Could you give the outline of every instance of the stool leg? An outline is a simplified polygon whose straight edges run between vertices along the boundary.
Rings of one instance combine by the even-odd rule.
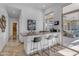
[[[42,43],[40,41],[40,45],[41,51],[40,49],[41,53],[41,56],[43,56],[42,49]]]
[[[54,43],[55,41],[53,39],[54,42],[52,43],[57,44],[54,49],[54,54],[57,52],[58,48],[58,42],[57,37],[56,39],[55,37],[56,43]],[[57,49],[56,50],[56,48],[57,48]]]
[[[39,49],[38,51],[39,48],[38,47],[39,41],[37,44],[37,54],[39,54]]]
[[[41,53],[42,51],[42,55],[43,57],[44,48],[44,47],[45,46],[41,45],[42,46]],[[44,42],[43,41],[43,43],[44,43]]]
[[[55,47],[58,48],[58,47],[57,43],[58,45],[57,38],[55,38],[56,42],[55,46],[56,45]],[[57,50],[57,49],[56,48],[56,50]]]
[[[48,54],[50,57],[50,48],[49,39],[48,42]]]
[[[30,53],[31,52],[33,48],[32,41],[31,43],[31,49]],[[31,54],[32,56],[32,53]]]
[[[53,45],[54,53],[55,55],[55,47],[54,49],[55,42],[53,38]]]

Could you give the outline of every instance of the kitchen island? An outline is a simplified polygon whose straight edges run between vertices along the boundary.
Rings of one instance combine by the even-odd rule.
[[[60,38],[59,33],[53,33],[47,32],[43,32],[41,33],[37,33],[33,34],[35,33],[32,34],[22,35],[24,40],[24,49],[27,55],[31,54],[36,51],[47,49],[47,48],[52,46],[59,42],[59,38],[60,40],[59,36]]]

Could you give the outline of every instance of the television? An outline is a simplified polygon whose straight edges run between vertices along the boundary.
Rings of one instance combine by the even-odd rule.
[[[55,25],[59,25],[59,21],[55,21],[54,24]]]

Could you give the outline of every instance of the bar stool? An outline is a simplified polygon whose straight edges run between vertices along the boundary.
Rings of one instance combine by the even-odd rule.
[[[38,54],[39,49],[38,46],[40,42],[40,47],[41,45],[41,37],[34,37],[34,38],[31,43],[31,51],[32,51],[36,50]],[[36,43],[36,48],[35,46]]]
[[[42,52],[42,56],[44,52],[45,54],[45,50],[46,50],[48,46],[46,45],[48,45],[47,40],[47,39],[48,38],[46,34],[44,37],[43,35],[43,39],[42,42],[43,40],[42,46],[42,51],[41,49]],[[47,53],[46,53],[47,55],[49,54]]]
[[[48,45],[49,55],[49,57],[51,53],[50,52],[53,41],[53,35],[49,35],[47,39],[48,41]]]
[[[52,48],[54,49],[54,55],[57,52],[57,49],[56,48],[58,48],[58,34],[55,34],[53,35],[53,44],[55,47]],[[55,46],[57,44],[57,46]],[[55,48],[55,47],[57,47]]]
[[[48,45],[49,55],[51,55],[50,50],[53,51],[55,55],[56,50],[54,46],[56,44],[58,40],[57,41],[57,37],[58,39],[57,35],[49,35],[48,39],[47,37],[48,43]],[[52,48],[54,49],[52,50],[51,48]],[[55,38],[56,38],[56,39],[55,39]],[[52,46],[52,45],[53,45],[53,46]]]

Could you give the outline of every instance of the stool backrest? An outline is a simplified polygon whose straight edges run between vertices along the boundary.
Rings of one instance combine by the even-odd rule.
[[[49,35],[47,39],[49,40],[53,38],[53,35]]]
[[[41,41],[41,37],[35,37],[33,40],[34,43],[39,42]]]

